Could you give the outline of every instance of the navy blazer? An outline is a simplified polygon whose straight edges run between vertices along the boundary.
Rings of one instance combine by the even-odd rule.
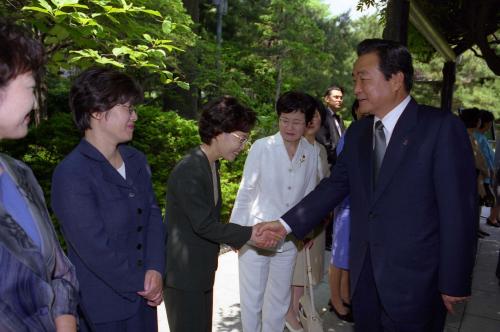
[[[391,318],[402,321],[426,316],[433,307],[429,305],[441,293],[454,296],[466,296],[470,294],[471,278],[475,252],[478,211],[474,161],[470,143],[463,123],[451,113],[420,105],[411,100],[396,124],[383,161],[375,188],[372,183],[373,117],[366,118],[353,123],[346,133],[345,145],[330,177],[322,181],[319,186],[300,203],[282,217],[297,237],[302,238],[330,211],[349,194],[351,198],[351,222],[350,259],[352,292],[356,292],[356,286],[368,249],[371,255],[374,276],[381,302]]]
[[[126,181],[94,146],[82,139],[80,143],[57,167],[53,175],[52,192],[52,207],[61,224],[63,233],[68,245],[68,256],[75,265],[81,291],[81,302],[85,312],[93,323],[101,323],[126,319],[135,314],[142,298],[136,293],[144,289],[144,278],[146,270],[152,269],[164,274],[164,245],[165,229],[152,187],[150,170],[145,157],[140,151],[126,145],[118,146],[126,168]]]

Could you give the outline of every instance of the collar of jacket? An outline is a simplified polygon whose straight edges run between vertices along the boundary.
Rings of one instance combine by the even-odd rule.
[[[94,160],[99,161],[106,162],[108,161],[102,153],[95,147],[84,138],[82,138],[77,148],[81,153]],[[118,146],[118,149],[121,155],[124,160],[131,158],[137,154],[137,150],[127,148],[127,144],[123,143]]]

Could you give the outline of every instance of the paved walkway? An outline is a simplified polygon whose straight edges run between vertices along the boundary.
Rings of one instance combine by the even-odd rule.
[[[500,247],[500,228],[495,228],[484,225],[484,217],[482,223],[482,228],[492,235],[479,241],[477,261],[474,272],[472,295],[470,301],[458,308],[457,313],[448,317],[445,332],[500,332],[500,287],[494,273],[498,257],[498,251]],[[219,257],[219,268],[217,272],[214,290],[214,311],[213,332],[242,332],[240,318],[237,254],[233,252],[229,252]],[[352,325],[338,320],[333,313],[328,312],[325,307],[329,294],[326,273],[323,281],[315,290],[316,307],[323,317],[325,332],[351,332],[355,330]],[[163,305],[159,309],[159,332],[169,332],[165,311]],[[326,252],[326,257],[331,253]]]

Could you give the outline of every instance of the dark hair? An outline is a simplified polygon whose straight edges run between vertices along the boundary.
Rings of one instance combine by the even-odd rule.
[[[354,120],[358,120],[358,118],[356,112],[356,111],[359,107],[359,101],[356,99],[355,99],[351,107],[351,114]]]
[[[357,45],[357,55],[360,56],[370,53],[376,53],[379,59],[379,69],[385,75],[386,81],[390,79],[392,75],[402,72],[404,76],[404,83],[406,92],[410,92],[413,85],[413,75],[414,71],[412,63],[412,56],[405,46],[395,41],[380,39],[365,39]]]
[[[472,108],[468,109],[464,109],[459,112],[459,116],[460,118],[464,123],[467,129],[468,128],[476,128],[480,120],[480,111],[476,108]]]
[[[306,122],[307,125],[311,121],[314,116],[317,107],[315,99],[311,96],[305,93],[293,91],[289,91],[281,95],[278,100],[276,106],[278,117],[283,113],[291,113],[297,111],[304,113]]]
[[[480,128],[481,129],[485,128],[486,124],[494,121],[494,115],[490,111],[484,110],[480,110],[479,112],[479,116],[481,121]]]
[[[239,103],[237,99],[231,96],[224,96],[213,100],[204,105],[199,122],[198,128],[200,137],[203,143],[210,144],[213,138],[222,133],[228,133],[236,131],[241,131],[247,133],[253,128],[257,120],[256,113],[251,109]]]
[[[315,109],[319,112],[321,120],[321,124],[323,124],[326,118],[327,111],[325,106],[319,99],[315,98],[314,99],[314,100],[316,104]]]
[[[74,81],[71,88],[69,96],[69,104],[77,128],[82,132],[91,128],[90,123],[91,114],[95,112],[105,112],[117,105],[129,103],[133,105],[140,103],[143,98],[143,92],[139,85],[129,76],[116,70],[108,68],[90,68],[81,73]]]
[[[342,94],[343,96],[344,94],[344,89],[339,85],[334,84],[332,85],[326,89],[326,90],[323,97],[326,97],[330,95],[331,91],[336,90],[340,91]]]
[[[19,26],[0,20],[0,88],[4,87],[13,79],[20,75],[30,72],[32,72],[36,82],[39,83],[42,73],[45,60],[44,50],[42,44],[31,37],[27,30]]]

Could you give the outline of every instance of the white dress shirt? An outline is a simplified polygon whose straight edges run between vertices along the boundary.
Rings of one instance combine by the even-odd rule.
[[[391,137],[395,127],[401,115],[411,99],[409,94],[404,100],[388,113],[381,119],[375,116],[374,118],[373,127],[378,120],[382,121],[384,133],[385,134],[386,146],[388,146]]]
[[[246,226],[252,226],[263,221],[277,220],[282,215],[295,205],[316,186],[318,167],[318,153],[315,149],[305,138],[301,138],[294,156],[291,161],[279,131],[277,134],[257,140],[252,146],[245,163],[242,179],[231,215],[230,222]]]

